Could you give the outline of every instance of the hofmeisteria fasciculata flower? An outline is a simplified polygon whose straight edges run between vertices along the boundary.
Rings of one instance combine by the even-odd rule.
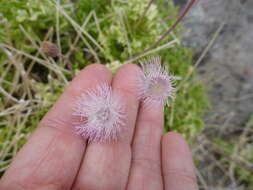
[[[176,89],[172,86],[175,80],[177,78],[169,74],[168,69],[167,67],[162,65],[161,62],[161,57],[157,56],[158,57],[152,57],[148,59],[141,63],[141,65],[143,72],[142,76],[140,77],[139,86],[140,91],[139,95],[142,100],[143,100],[145,106],[146,105],[163,104],[163,105],[168,104],[168,99],[170,98],[174,98]]]
[[[77,131],[77,133],[89,141],[94,142],[116,141],[119,137],[121,132],[124,127],[125,123],[124,122],[126,114],[125,111],[124,104],[120,95],[114,92],[112,92],[112,88],[107,84],[101,84],[92,89],[89,90],[80,96],[73,114],[79,118],[79,121],[75,123],[75,127]]]

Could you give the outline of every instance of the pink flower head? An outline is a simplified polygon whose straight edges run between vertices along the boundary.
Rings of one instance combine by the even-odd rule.
[[[117,139],[121,130],[124,125],[124,121],[125,115],[124,108],[121,98],[117,94],[113,94],[111,87],[106,84],[102,84],[89,91],[88,91],[81,96],[77,104],[76,111],[75,109],[74,115],[79,117],[80,121],[74,126],[79,134],[90,141],[94,141],[98,142],[105,141],[113,141]]]
[[[167,66],[161,66],[161,57],[157,56],[158,57],[152,57],[142,63],[141,64],[143,72],[143,75],[141,76],[140,89],[140,96],[144,101],[145,102],[151,103],[156,102],[163,104],[167,104],[168,102],[168,97],[173,98],[176,90],[172,85],[176,77],[169,75]]]

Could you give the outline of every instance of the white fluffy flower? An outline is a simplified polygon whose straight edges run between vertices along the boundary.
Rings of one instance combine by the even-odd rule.
[[[113,93],[111,87],[106,84],[102,84],[88,91],[81,96],[78,101],[74,115],[79,117],[80,120],[75,126],[79,134],[90,141],[113,141],[117,139],[124,125],[124,120],[125,116],[124,107],[122,104],[122,100],[118,94]]]
[[[161,58],[159,57],[152,57],[142,63],[141,64],[143,72],[143,75],[141,76],[141,80],[139,83],[140,95],[141,99],[143,99],[145,103],[153,103],[153,102],[157,103],[166,104],[168,100],[169,97],[174,99],[175,91],[176,90],[173,86],[173,83],[176,77],[169,75],[167,67],[161,65]]]

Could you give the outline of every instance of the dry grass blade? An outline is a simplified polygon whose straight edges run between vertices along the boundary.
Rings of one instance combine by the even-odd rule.
[[[190,77],[193,73],[196,68],[201,62],[207,54],[210,49],[213,45],[215,41],[219,35],[225,25],[225,23],[222,23],[218,28],[214,34],[212,38],[205,49],[204,50],[194,65],[192,69],[188,72],[186,76],[179,86],[178,89],[181,89],[182,87]]]
[[[60,5],[54,5],[56,6],[60,6],[56,8],[61,12],[61,13],[73,26],[77,31],[78,29],[78,32],[83,33],[97,48],[102,52],[104,52],[103,48],[98,43],[88,32],[74,21],[64,10]]]
[[[154,49],[151,49],[151,50],[139,55],[140,56],[136,56],[124,62],[124,64],[130,63],[135,61],[141,58],[151,54],[154,53],[158,52],[162,50],[174,47],[176,43],[177,44],[178,43],[178,39],[175,39],[165,44]]]

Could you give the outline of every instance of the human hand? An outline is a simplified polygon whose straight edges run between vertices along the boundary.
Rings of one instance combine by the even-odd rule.
[[[97,64],[93,64],[85,68],[71,83],[60,98],[42,120],[37,128],[31,137],[15,158],[8,170],[0,181],[0,190],[94,190],[163,190],[194,190],[198,189],[196,182],[195,173],[190,152],[186,142],[179,134],[172,132],[163,135],[163,106],[157,106],[150,108],[143,106],[138,99],[138,89],[136,83],[135,77],[142,72],[138,66],[131,64],[122,66],[114,77],[104,66]],[[72,112],[76,99],[82,93],[88,89],[101,83],[107,83],[112,85],[113,90],[117,90],[124,98],[126,102],[126,111],[127,115],[126,126],[128,130],[124,131],[124,137],[113,143],[88,143],[81,137],[76,134],[73,125],[74,120]]]

